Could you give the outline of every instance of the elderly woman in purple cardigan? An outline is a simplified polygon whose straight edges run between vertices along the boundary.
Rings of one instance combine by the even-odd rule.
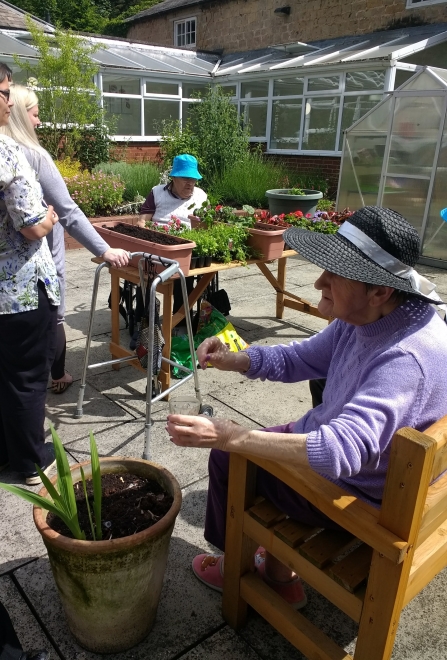
[[[443,303],[434,291],[435,286],[413,269],[419,255],[420,243],[417,231],[397,212],[380,207],[365,207],[354,213],[335,235],[325,235],[295,228],[285,231],[285,242],[323,270],[314,287],[322,293],[318,311],[335,320],[319,333],[304,341],[270,347],[253,346],[243,352],[231,353],[216,337],[205,340],[196,353],[203,369],[209,362],[218,369],[239,372],[247,377],[288,383],[317,378],[327,378],[322,403],[308,412],[298,421],[264,430],[251,430],[224,419],[168,415],[167,431],[176,445],[212,448],[209,465],[209,488],[204,537],[223,552],[224,546],[229,452],[245,452],[299,466],[309,466],[321,475],[374,506],[380,507],[388,463],[391,438],[400,427],[408,426],[423,431],[447,412],[447,369],[439,367],[447,363],[447,327],[434,307]],[[292,519],[320,527],[336,528],[335,524],[307,501],[273,476],[258,469],[257,492],[268,499]],[[307,601],[300,579],[290,569],[260,548],[254,557],[258,574],[295,608],[303,607]],[[224,561],[223,555],[202,555],[193,560],[193,571],[202,582],[217,590],[222,590]]]

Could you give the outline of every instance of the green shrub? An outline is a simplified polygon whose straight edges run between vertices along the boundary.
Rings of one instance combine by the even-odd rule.
[[[211,190],[219,199],[224,204],[239,206],[246,204],[256,207],[267,207],[267,201],[265,194],[268,189],[282,188],[289,171],[282,165],[265,160],[259,152],[247,153],[243,160],[227,168],[221,177],[215,177],[211,184]]]
[[[72,177],[78,174],[82,171],[81,164],[79,161],[70,159],[69,157],[65,157],[65,158],[55,161],[55,164],[60,174],[65,179]]]
[[[119,176],[125,187],[122,199],[126,202],[134,202],[138,195],[146,198],[153,187],[159,183],[160,177],[160,172],[158,167],[152,163],[136,163],[114,162],[108,163],[100,163],[95,169],[96,172],[100,171],[108,175],[112,175]]]
[[[210,254],[207,249],[214,249],[213,255],[216,261],[226,263],[236,260],[245,263],[251,255],[251,251],[247,244],[248,234],[247,230],[239,226],[217,223],[205,230],[191,229],[187,229],[182,232],[181,236],[186,239],[196,241],[199,232],[207,235],[207,245],[202,254]],[[203,242],[198,238],[197,246]]]
[[[111,215],[116,207],[121,204],[123,197],[124,185],[119,177],[100,172],[92,173],[85,171],[77,175],[65,179],[67,187],[71,196],[88,218],[89,217],[107,215]]]
[[[322,211],[327,212],[336,210],[335,209],[335,202],[332,200],[324,198],[323,198],[318,201],[317,206],[317,211]]]
[[[280,187],[283,188],[297,188],[321,191],[325,197],[327,194],[329,185],[328,180],[321,171],[313,171],[315,172],[301,173],[295,173],[289,174],[287,178]]]
[[[237,107],[231,102],[230,97],[221,87],[209,87],[206,93],[198,96],[202,101],[190,105],[188,120],[182,129],[179,122],[162,122],[160,129],[161,138],[160,149],[164,162],[164,169],[170,168],[174,157],[182,153],[189,153],[197,158],[199,165],[199,169],[203,177],[202,185],[206,191],[214,179],[221,176],[223,172],[243,160],[248,152],[249,148],[249,132],[248,127],[243,127],[237,112]]]

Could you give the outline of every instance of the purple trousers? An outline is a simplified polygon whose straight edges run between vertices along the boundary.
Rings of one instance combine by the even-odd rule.
[[[342,529],[336,523],[326,516],[307,500],[274,476],[258,467],[256,482],[256,494],[263,496],[292,519],[308,525],[337,530]],[[204,535],[206,540],[218,548],[223,552],[225,548],[225,533],[228,486],[229,460],[229,453],[218,450],[212,450],[209,459],[209,484]],[[294,422],[286,425],[262,429],[268,432],[275,432],[292,433]]]

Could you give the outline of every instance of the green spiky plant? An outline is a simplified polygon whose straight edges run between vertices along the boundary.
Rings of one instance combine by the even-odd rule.
[[[33,504],[51,512],[62,520],[71,532],[74,538],[80,540],[85,540],[86,537],[79,524],[78,513],[72,477],[66,454],[61,441],[52,424],[51,431],[55,451],[57,471],[57,480],[56,488],[36,464],[37,471],[51,499],[46,498],[24,488],[0,482],[0,487],[16,495]],[[81,475],[93,540],[102,540],[101,514],[102,498],[101,477],[98,453],[94,435],[90,431],[90,447],[92,471],[92,478],[94,498],[93,503],[93,519],[88,498],[85,477],[82,466],[80,469]]]

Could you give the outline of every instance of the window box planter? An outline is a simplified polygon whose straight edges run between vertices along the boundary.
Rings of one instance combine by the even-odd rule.
[[[279,258],[282,254],[284,250],[284,243],[283,234],[286,228],[287,227],[279,227],[265,223],[257,222],[255,227],[249,229],[249,234],[248,245],[253,249],[262,254],[264,258],[271,260]]]
[[[144,252],[174,260],[179,262],[179,266],[185,276],[189,273],[192,250],[195,246],[194,242],[183,239],[178,236],[169,235],[164,232],[150,229],[134,227],[126,223],[119,221],[105,222],[101,225],[95,225],[96,230],[111,247],[124,249],[130,252]],[[119,225],[123,226],[125,232],[133,232],[134,236],[129,233],[123,234],[113,229]],[[137,267],[139,258],[135,256],[130,263],[131,265]],[[157,267],[158,271],[163,269]]]
[[[271,215],[275,215],[291,213],[295,211],[300,211],[305,215],[309,213],[313,215],[316,211],[318,201],[323,197],[323,193],[319,191],[304,189],[304,195],[292,195],[287,192],[291,189],[274,189],[265,191],[269,202],[269,210]]]

